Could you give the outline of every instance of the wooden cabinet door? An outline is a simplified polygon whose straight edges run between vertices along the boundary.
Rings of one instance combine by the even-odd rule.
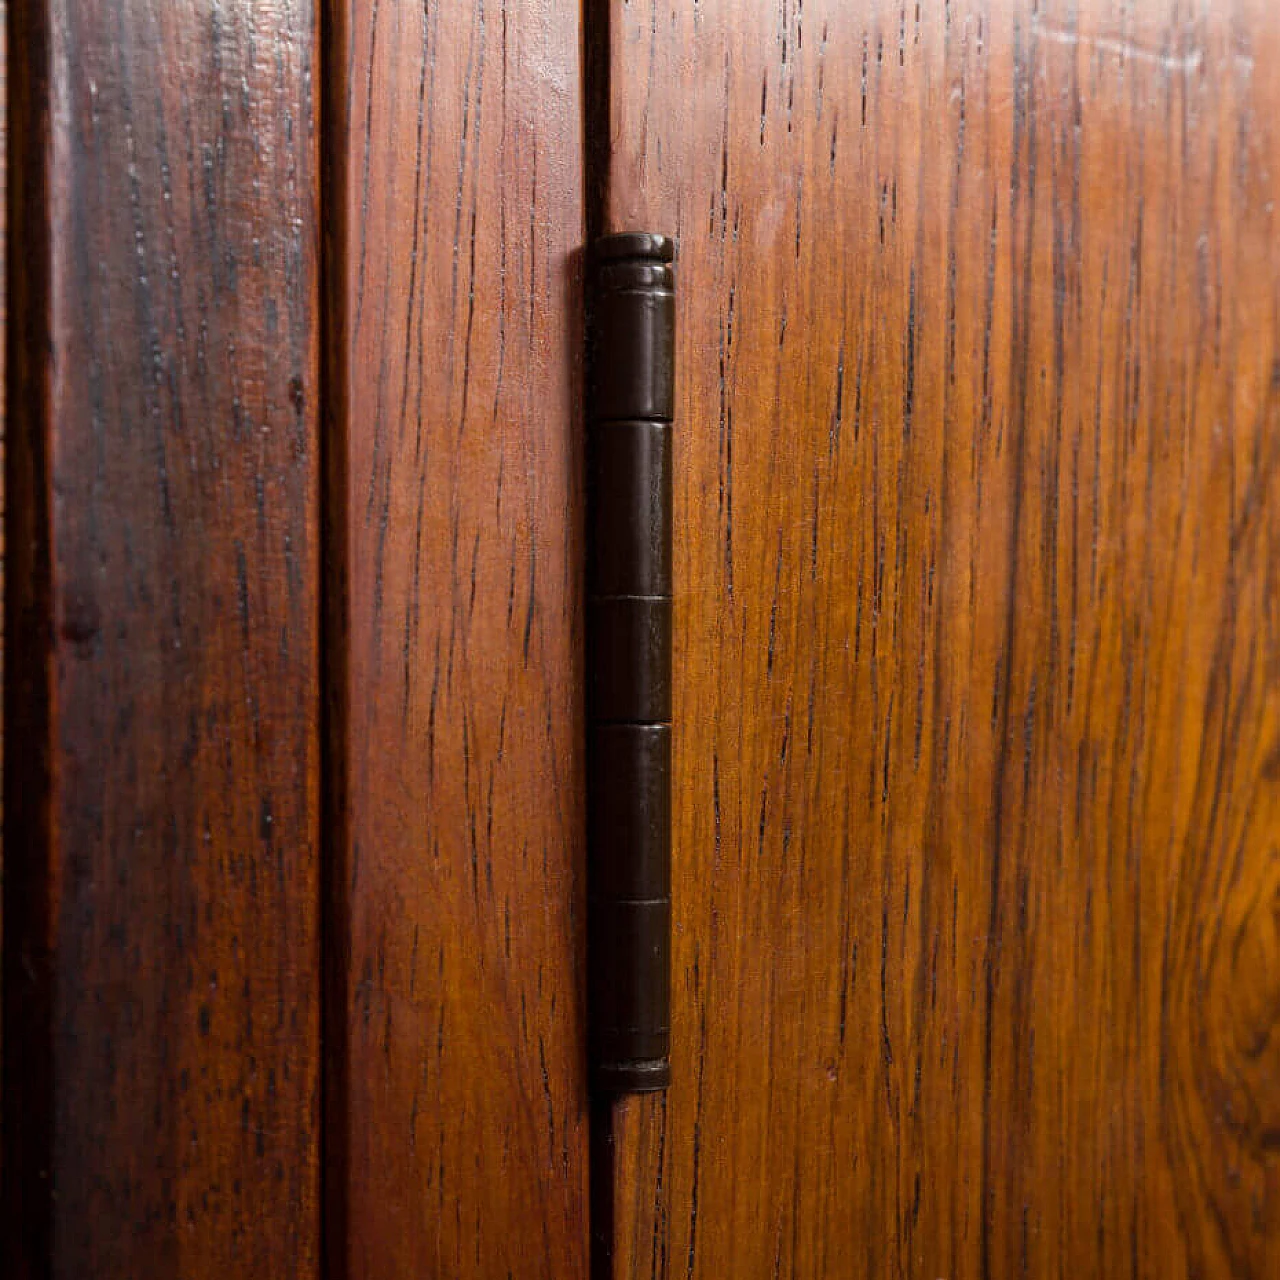
[[[677,311],[673,1081],[668,1095],[620,1101],[613,1110],[609,1240],[616,1277],[1260,1276],[1280,1268],[1280,263],[1280,11],[1263,2],[1173,4],[705,0],[688,6],[616,0],[607,6],[608,121],[601,223],[677,235]]]

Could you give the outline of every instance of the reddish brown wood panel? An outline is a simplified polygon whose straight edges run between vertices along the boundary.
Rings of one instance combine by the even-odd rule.
[[[5,783],[5,1261],[15,1275],[76,1278],[308,1277],[318,1269],[318,322],[315,16],[306,0],[268,4],[31,3],[13,8],[13,235],[23,249],[11,278],[9,581]]]
[[[580,247],[583,235],[580,34],[575,15],[533,0],[433,5],[360,1],[334,6],[329,86],[332,297],[331,564],[342,567],[332,603],[333,920],[332,1086],[326,1103],[329,1261],[343,1280],[469,1275],[573,1278],[585,1273],[587,1172],[582,1017],[584,835],[580,655]]]
[[[622,1103],[614,1113],[616,1276],[1268,1276],[1280,1269],[1280,614],[1280,11],[1263,1],[1134,4],[717,0],[689,6],[612,2],[608,225],[678,234],[674,1055],[670,1097]]]

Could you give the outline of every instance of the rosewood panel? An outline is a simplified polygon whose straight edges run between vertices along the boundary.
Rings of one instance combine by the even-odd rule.
[[[688,6],[613,1],[608,7],[609,119],[604,230],[656,229],[680,238],[675,465],[674,1009],[669,1097],[619,1102],[613,1114],[613,1272],[621,1276],[1260,1276],[1280,1268],[1280,789],[1280,214],[1280,12],[1260,0],[1220,3],[791,2],[715,0]]]
[[[17,1276],[115,1279],[304,1277],[318,1273],[318,330],[314,15],[308,3],[151,4],[23,0],[11,7],[11,232],[21,248],[9,277],[8,467],[5,732],[4,1090],[5,1264]]]
[[[331,948],[326,1163],[329,1268],[342,1280],[509,1275],[570,1280],[585,1273],[587,1248],[584,999],[584,804],[581,636],[581,376],[582,114],[577,13],[532,0],[434,4],[357,0],[331,7],[327,110],[330,349],[328,504],[330,615]]]

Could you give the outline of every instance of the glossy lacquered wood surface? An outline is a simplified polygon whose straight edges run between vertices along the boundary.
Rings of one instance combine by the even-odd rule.
[[[609,9],[611,102],[605,229],[649,228],[679,236],[675,477],[674,1020],[670,1095],[619,1104],[613,1118],[613,1273],[619,1277],[1268,1276],[1280,1269],[1280,616],[1280,227],[1280,12],[1267,3],[775,3],[723,0],[680,6],[614,2]]]
[[[11,7],[11,233],[21,249],[10,277],[9,486],[5,747],[4,1274],[102,1280],[305,1277],[318,1274],[319,893],[318,876],[318,261],[314,12],[306,1],[214,4],[22,2]]]
[[[328,555],[331,633],[328,837],[331,841],[326,1176],[327,1259],[332,1276],[353,1280],[435,1277],[580,1277],[587,1253],[584,992],[584,803],[581,638],[581,359],[582,127],[577,13],[532,0],[434,5],[357,1],[330,9],[327,129],[330,296]]]

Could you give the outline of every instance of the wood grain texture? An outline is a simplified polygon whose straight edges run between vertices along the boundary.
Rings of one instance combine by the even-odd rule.
[[[575,253],[583,241],[580,34],[575,17],[540,0],[430,5],[353,0],[330,10],[329,149],[331,396],[329,487],[331,614],[330,724],[332,987],[325,1041],[332,1047],[326,1142],[328,1266],[342,1280],[392,1280],[396,1277],[577,1277],[587,1268],[587,1169],[583,1031],[584,867],[581,650],[580,268]]]
[[[613,1118],[615,1276],[1266,1276],[1280,1268],[1280,331],[1280,12],[1262,0],[1055,3],[708,0],[690,7],[612,0],[607,227],[677,233],[674,1078],[669,1097],[621,1102]]]
[[[221,4],[28,0],[13,6],[12,231],[23,250],[10,278],[9,504],[5,793],[5,1264],[16,1276],[117,1278],[305,1277],[318,1272],[318,503],[318,261],[313,9],[303,0]]]

